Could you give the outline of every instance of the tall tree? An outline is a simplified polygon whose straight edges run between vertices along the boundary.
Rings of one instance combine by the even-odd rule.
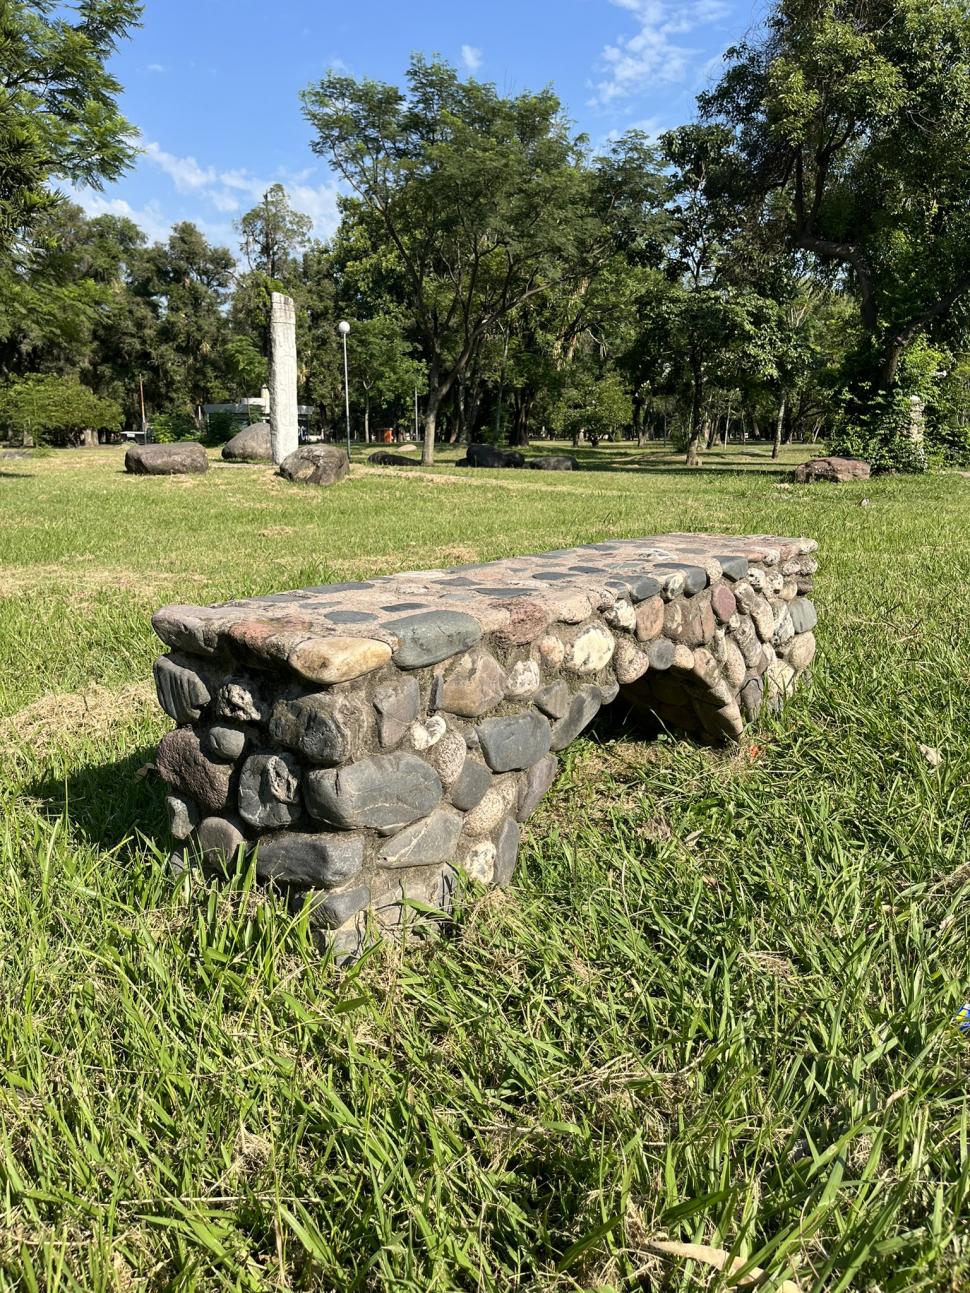
[[[578,276],[593,222],[581,143],[571,138],[552,92],[505,98],[491,85],[461,80],[451,66],[414,57],[406,74],[407,91],[382,83],[331,74],[303,94],[304,111],[316,131],[313,150],[328,157],[353,194],[341,203],[346,218],[367,226],[373,246],[383,246],[396,260],[403,293],[428,366],[423,460],[432,463],[439,410],[488,333],[512,311],[566,278]]]
[[[277,283],[283,283],[294,271],[298,254],[308,244],[312,227],[310,217],[293,209],[290,205],[284,186],[278,183],[270,186],[259,204],[241,217],[236,226],[241,236],[242,249],[250,270],[257,271]]]
[[[79,0],[58,5],[52,0],[3,0],[0,11],[0,252],[9,248],[57,198],[49,183],[60,179],[97,186],[119,177],[133,160],[135,131],[116,109],[121,85],[106,69],[107,59],[140,18],[143,6],[136,0]]]
[[[862,397],[894,390],[905,350],[921,335],[946,339],[962,321],[958,309],[970,293],[970,14],[961,0],[780,0],[769,16],[761,37],[730,50],[728,69],[715,90],[700,97],[702,114],[731,128],[737,145],[737,189],[780,206],[791,245],[848,274],[857,296],[864,343],[855,360],[855,386]]]

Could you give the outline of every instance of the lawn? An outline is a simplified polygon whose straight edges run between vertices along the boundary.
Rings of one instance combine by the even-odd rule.
[[[970,479],[957,474],[796,488],[770,460],[763,445],[712,451],[696,473],[659,451],[605,445],[585,452],[581,474],[454,470],[452,450],[433,471],[355,466],[349,481],[325,492],[283,484],[268,469],[215,465],[204,478],[126,478],[120,448],[0,461],[0,920],[4,967],[0,1046],[0,1288],[38,1293],[180,1290],[682,1290],[719,1287],[709,1266],[655,1251],[662,1238],[722,1247],[801,1291],[959,1289],[970,1283],[968,1045],[952,1018],[970,994]],[[612,537],[691,529],[812,535],[819,540],[820,655],[813,685],[726,752],[670,738],[645,744],[621,716],[608,716],[566,755],[564,774],[526,829],[517,879],[509,891],[467,894],[458,928],[433,942],[378,949],[343,973],[318,958],[278,903],[239,878],[234,890],[205,890],[166,874],[161,786],[140,772],[167,724],[152,699],[150,613],[165,601],[201,602],[389,571],[490,558]]]

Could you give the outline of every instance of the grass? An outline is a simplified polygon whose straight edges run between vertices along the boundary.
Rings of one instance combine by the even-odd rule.
[[[713,452],[703,472],[667,471],[661,453],[602,446],[581,475],[454,471],[446,460],[430,473],[355,467],[350,481],[328,492],[285,486],[264,469],[215,466],[205,478],[125,478],[118,449],[0,463],[0,937],[3,947],[0,1083],[0,1288],[45,1293],[73,1290],[682,1290],[726,1286],[708,1265],[655,1251],[658,1238],[714,1245],[802,1291],[960,1289],[970,1283],[967,1045],[951,1018],[969,994],[970,788],[970,481],[956,474],[832,487],[787,487],[760,447]],[[622,535],[697,529],[811,534],[820,540],[820,657],[813,686],[726,753],[670,739],[647,745],[617,718],[570,748],[564,774],[528,827],[515,886],[505,893],[470,893],[454,935],[403,949],[381,947],[343,974],[318,958],[280,905],[239,877],[233,890],[202,890],[166,876],[160,787],[138,773],[165,727],[145,683],[156,651],[148,616],[164,600],[199,601]],[[919,745],[939,748],[943,762],[931,768]]]

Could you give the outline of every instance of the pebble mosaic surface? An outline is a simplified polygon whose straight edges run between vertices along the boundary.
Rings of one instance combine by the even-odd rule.
[[[179,845],[173,861],[219,871],[240,849],[255,850],[257,876],[283,888],[295,909],[306,907],[317,938],[343,957],[358,953],[369,932],[398,932],[418,903],[447,911],[461,872],[483,883],[508,884],[514,871],[521,827],[556,778],[558,755],[618,695],[652,720],[708,741],[735,740],[764,704],[778,705],[814,659],[816,612],[810,599],[816,543],[809,539],[675,534],[601,543],[484,564],[390,575],[360,582],[324,585],[207,607],[168,605],[152,621],[169,652],[154,665],[159,702],[178,726],[160,742],[156,767],[167,784],[170,828]]]

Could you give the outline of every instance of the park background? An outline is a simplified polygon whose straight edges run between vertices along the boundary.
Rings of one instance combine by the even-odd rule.
[[[200,397],[249,391],[262,372],[261,314],[242,307],[270,286],[258,238],[252,268],[197,229],[142,240],[121,216],[47,204],[48,183],[81,184],[76,142],[92,140],[66,100],[66,133],[22,105],[54,66],[98,80],[95,34],[76,60],[29,61],[45,30],[7,47],[24,55],[26,92],[6,90],[0,131],[19,168],[0,208],[4,391],[29,389],[6,413],[15,440],[39,387],[50,401],[29,428],[38,447],[6,450],[0,465],[0,1048],[0,1288],[48,1293],[174,1289],[618,1290],[718,1287],[709,1265],[657,1252],[658,1240],[712,1245],[806,1291],[960,1289],[969,1278],[967,1044],[953,1020],[967,996],[970,782],[968,477],[962,473],[961,296],[929,316],[871,410],[863,397],[879,347],[956,289],[968,177],[967,20],[959,4],[780,6],[792,61],[854,94],[865,115],[825,219],[857,222],[853,255],[879,286],[875,326],[866,330],[856,273],[792,247],[791,207],[713,202],[649,130],[610,168],[585,157],[554,174],[575,188],[589,248],[610,250],[565,364],[557,293],[530,353],[510,324],[481,339],[482,429],[510,429],[535,356],[543,400],[529,426],[622,406],[615,440],[578,446],[575,473],[456,469],[455,400],[445,401],[434,465],[382,470],[358,446],[348,480],[326,491],[289,486],[268,467],[213,463],[204,476],[126,476],[121,446],[58,448],[84,430],[77,401],[94,399],[112,429],[139,421],[132,385],[143,374],[154,421],[192,436]],[[466,892],[455,931],[433,942],[379,948],[344,972],[320,957],[280,903],[244,874],[212,891],[168,875],[162,788],[142,772],[167,725],[151,692],[151,613],[165,601],[202,602],[626,536],[689,530],[807,534],[820,540],[818,660],[813,684],[728,751],[705,750],[672,734],[646,745],[635,729],[605,719],[569,750],[563,775],[529,826],[515,883],[506,893]],[[286,255],[278,283],[304,302],[305,358],[319,360],[321,425],[340,426],[335,320],[399,319],[405,296],[361,294],[397,275],[355,277],[363,222]],[[832,487],[793,485],[790,468],[812,453],[815,416],[822,445],[848,433],[898,471]],[[644,401],[644,444],[636,443],[628,355],[673,365]],[[786,139],[807,150],[817,117],[789,94]],[[407,319],[388,335],[400,364],[429,362]],[[716,218],[715,257],[692,282],[685,257]],[[820,414],[788,421],[772,458],[783,388]],[[776,340],[808,335],[805,368],[780,368]],[[109,118],[97,161],[120,172],[127,157]],[[319,268],[318,328],[305,296],[308,264]],[[706,449],[693,409],[729,436]],[[628,203],[589,201],[604,175]],[[704,340],[699,389],[688,356],[692,336]],[[727,150],[749,194],[752,158]],[[3,16],[38,18],[42,7],[22,1]],[[380,74],[402,85],[407,51]],[[683,462],[693,425],[701,465]],[[696,163],[697,131],[677,138]],[[487,100],[497,113],[522,91]],[[104,2],[122,23],[132,5]]]

